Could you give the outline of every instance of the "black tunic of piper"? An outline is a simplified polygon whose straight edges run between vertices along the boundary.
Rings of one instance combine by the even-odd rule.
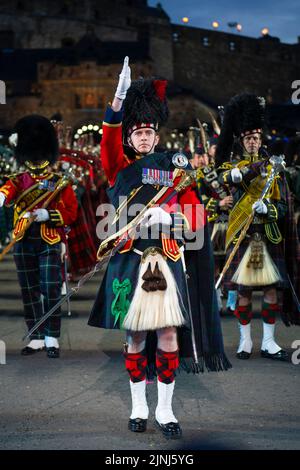
[[[178,327],[178,338],[181,367],[188,372],[203,372],[206,367],[209,371],[227,370],[231,365],[224,352],[222,334],[214,284],[214,265],[210,239],[206,224],[204,229],[204,244],[200,250],[184,252],[188,275],[188,286],[191,305],[192,322],[194,326],[198,362],[195,362],[193,355],[193,345],[191,337],[191,324],[189,315],[185,276],[181,259],[174,261],[168,258],[167,263],[173,274],[180,292],[179,300],[185,323],[182,327]],[[100,287],[88,322],[90,326],[112,329],[120,328],[127,312],[136,286],[141,258],[139,254],[131,250],[124,253],[116,253],[110,260]],[[167,153],[155,153],[136,161],[118,173],[116,183],[107,191],[110,199],[116,209],[119,205],[119,197],[129,196],[134,188],[142,187],[135,197],[128,204],[127,211],[131,205],[137,203],[146,205],[160,189],[153,185],[142,183],[142,168],[150,168],[160,170],[175,171],[171,156]],[[152,331],[147,333],[147,349],[150,377],[155,365],[156,333]],[[138,239],[134,241],[134,248],[141,252],[150,246],[162,246],[160,237],[154,240]]]

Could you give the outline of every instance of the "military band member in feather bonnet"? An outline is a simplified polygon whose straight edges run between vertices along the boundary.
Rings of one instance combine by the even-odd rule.
[[[261,200],[261,194],[271,170],[268,155],[262,146],[265,115],[264,99],[251,94],[244,94],[233,97],[225,109],[223,125],[217,149],[217,160],[220,183],[231,187],[234,203],[229,215],[228,227],[226,235],[226,249],[228,258],[242,230],[254,210],[255,215],[246,236],[241,243],[223,279],[226,290],[238,290],[238,302],[234,313],[239,320],[240,342],[237,352],[238,359],[248,359],[252,352],[251,326],[252,310],[251,296],[254,290],[263,290],[264,294],[262,309],[263,333],[261,352],[262,357],[280,360],[288,360],[288,354],[275,341],[274,336],[276,312],[284,314],[280,308],[278,292],[288,288],[287,271],[284,256],[283,245],[284,221],[288,216],[286,185],[283,172],[276,177],[265,198]],[[230,161],[233,145],[240,147],[239,157]]]
[[[140,79],[133,82],[127,93],[123,108],[124,112],[123,125],[123,133],[124,143],[128,145],[138,154],[145,155],[153,152],[159,140],[158,131],[167,121],[169,114],[168,106],[166,98],[166,93],[167,81],[156,79]],[[136,131],[143,129],[151,131],[153,143],[151,148],[147,145],[141,145],[137,150],[134,137],[137,135]]]
[[[172,399],[175,383],[175,372],[181,360],[189,359],[189,370],[199,372],[204,362],[203,346],[211,342],[203,340],[203,332],[198,328],[200,349],[194,348],[202,357],[202,364],[194,362],[191,335],[191,320],[188,307],[188,293],[183,266],[181,249],[183,242],[166,233],[189,225],[191,231],[199,230],[203,219],[195,217],[196,212],[201,206],[195,189],[191,184],[175,197],[181,211],[173,212],[168,204],[162,205],[162,195],[171,195],[185,172],[182,168],[190,167],[184,154],[155,153],[155,148],[159,140],[158,130],[165,123],[168,116],[166,97],[166,80],[142,79],[131,82],[131,71],[126,57],[112,105],[107,108],[103,125],[103,138],[101,144],[101,159],[109,184],[108,194],[117,211],[116,225],[124,208],[118,199],[125,196],[128,214],[132,205],[139,202],[146,210],[142,223],[146,237],[128,239],[125,246],[112,257],[101,285],[89,321],[90,326],[109,328],[122,328],[126,330],[125,365],[130,377],[130,386],[132,401],[132,411],[128,425],[132,432],[145,432],[149,413],[146,397],[146,376],[153,378],[153,366],[157,375],[158,401],[155,414],[156,424],[166,438],[177,438],[181,436],[181,429],[172,409]],[[228,369],[230,365],[224,353],[219,329],[214,327],[213,334],[206,323],[202,330],[210,330],[209,337],[217,340],[205,356],[205,364],[213,370]],[[200,319],[196,305],[198,301],[196,294],[191,296],[192,310]],[[181,213],[185,204],[190,204],[191,212],[185,216]],[[208,322],[216,320],[207,308]],[[98,249],[100,254],[107,244],[105,240]],[[158,236],[153,236],[153,227],[158,232]],[[156,207],[151,207],[154,200]]]
[[[62,182],[62,178],[51,171],[50,166],[58,159],[58,141],[54,127],[46,117],[38,115],[30,115],[22,118],[15,125],[13,133],[9,140],[14,149],[17,162],[26,166],[26,171],[11,176],[4,186],[0,187],[0,202],[8,204],[14,201],[14,224],[13,237],[16,242],[14,246],[14,255],[24,306],[25,320],[29,331],[36,322],[57,303],[61,295],[61,242],[66,240],[64,227],[75,221],[77,214],[77,202],[75,194],[68,181]],[[59,346],[58,339],[60,335],[61,320],[60,309],[41,325],[30,337],[30,342],[22,351],[22,355],[31,355],[46,348],[48,357],[53,358],[59,357]]]
[[[236,151],[240,157],[245,157],[252,161],[257,160],[260,152],[265,123],[265,101],[263,97],[259,97],[253,94],[244,93],[233,97],[225,108],[222,128],[218,141],[216,156],[216,165],[218,166],[223,162],[230,161],[234,143]]]

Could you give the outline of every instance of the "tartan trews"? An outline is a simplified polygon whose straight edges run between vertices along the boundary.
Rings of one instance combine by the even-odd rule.
[[[28,330],[40,319],[43,314],[48,312],[61,298],[62,273],[61,272],[61,244],[59,243],[52,245],[48,244],[40,238],[36,238],[30,237],[15,244],[14,259],[16,264],[18,277],[21,289],[25,318]],[[32,334],[31,339],[42,339],[46,336],[59,337],[60,333],[61,319],[60,308],[53,315]]]

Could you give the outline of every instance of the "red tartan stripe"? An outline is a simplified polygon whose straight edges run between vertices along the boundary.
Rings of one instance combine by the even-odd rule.
[[[125,366],[129,374],[130,378],[132,382],[137,382],[145,380],[146,376],[147,361],[147,357],[141,352],[142,353],[124,353],[125,361]]]
[[[156,356],[156,364],[158,380],[163,383],[168,384],[173,382],[175,378],[175,372],[179,365],[179,351],[171,352],[166,352],[159,349],[158,348]]]
[[[249,306],[239,306],[235,309],[234,314],[238,319],[241,324],[244,325],[248,324],[251,320],[253,315],[252,313],[251,304],[247,305]]]
[[[272,303],[263,302],[263,309],[266,310],[276,312],[278,312],[280,309],[279,305],[277,303],[271,304]]]
[[[246,324],[250,323],[250,319],[247,320],[243,319],[239,319],[239,323],[242,325],[248,325]]]

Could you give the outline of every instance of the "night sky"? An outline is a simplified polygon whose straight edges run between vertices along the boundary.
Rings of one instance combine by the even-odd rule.
[[[282,42],[291,43],[296,43],[300,34],[300,0],[252,0],[248,1],[242,0],[161,0],[160,2],[173,23],[182,24],[182,17],[186,16],[189,17],[189,26],[212,29],[212,21],[217,20],[220,24],[219,30],[227,32],[232,31],[227,25],[228,22],[237,22],[242,24],[243,29],[240,34],[247,36],[260,37],[262,27],[269,27],[269,35],[279,37]],[[148,0],[149,6],[156,6],[159,0]]]

